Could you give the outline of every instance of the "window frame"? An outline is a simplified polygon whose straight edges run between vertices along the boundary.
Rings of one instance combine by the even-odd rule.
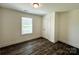
[[[21,35],[26,35],[33,34],[33,18],[32,17],[24,17],[24,16],[22,17],[21,17]],[[22,20],[24,19],[22,19],[23,17],[25,18],[31,18],[32,20],[32,33],[27,33],[23,34],[22,31]]]

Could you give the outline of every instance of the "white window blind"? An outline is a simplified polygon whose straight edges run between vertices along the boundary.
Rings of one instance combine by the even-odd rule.
[[[22,32],[23,36],[24,34],[28,34],[32,33],[32,18],[22,17]]]

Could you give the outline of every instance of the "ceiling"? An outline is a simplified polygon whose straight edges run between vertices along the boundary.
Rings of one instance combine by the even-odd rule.
[[[26,13],[30,13],[40,15],[44,15],[50,12],[57,11],[58,12],[69,11],[75,9],[79,9],[79,3],[40,3],[40,6],[37,8],[33,8],[32,3],[0,3],[0,7],[2,7],[12,9],[19,11],[26,12]]]

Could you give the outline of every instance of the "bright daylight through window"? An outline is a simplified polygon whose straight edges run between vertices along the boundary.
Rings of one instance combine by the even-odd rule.
[[[27,34],[31,34],[32,32],[32,18],[22,17],[22,32],[21,33],[22,35]]]

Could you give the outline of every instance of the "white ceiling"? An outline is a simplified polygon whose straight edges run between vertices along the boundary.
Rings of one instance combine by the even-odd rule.
[[[12,9],[19,11],[26,12],[26,13],[30,13],[40,15],[44,15],[48,13],[49,12],[57,11],[58,12],[68,11],[74,9],[79,9],[79,3],[40,3],[40,7],[38,8],[33,8],[32,3],[0,3],[0,7],[2,7]],[[24,11],[25,10],[27,11]]]

